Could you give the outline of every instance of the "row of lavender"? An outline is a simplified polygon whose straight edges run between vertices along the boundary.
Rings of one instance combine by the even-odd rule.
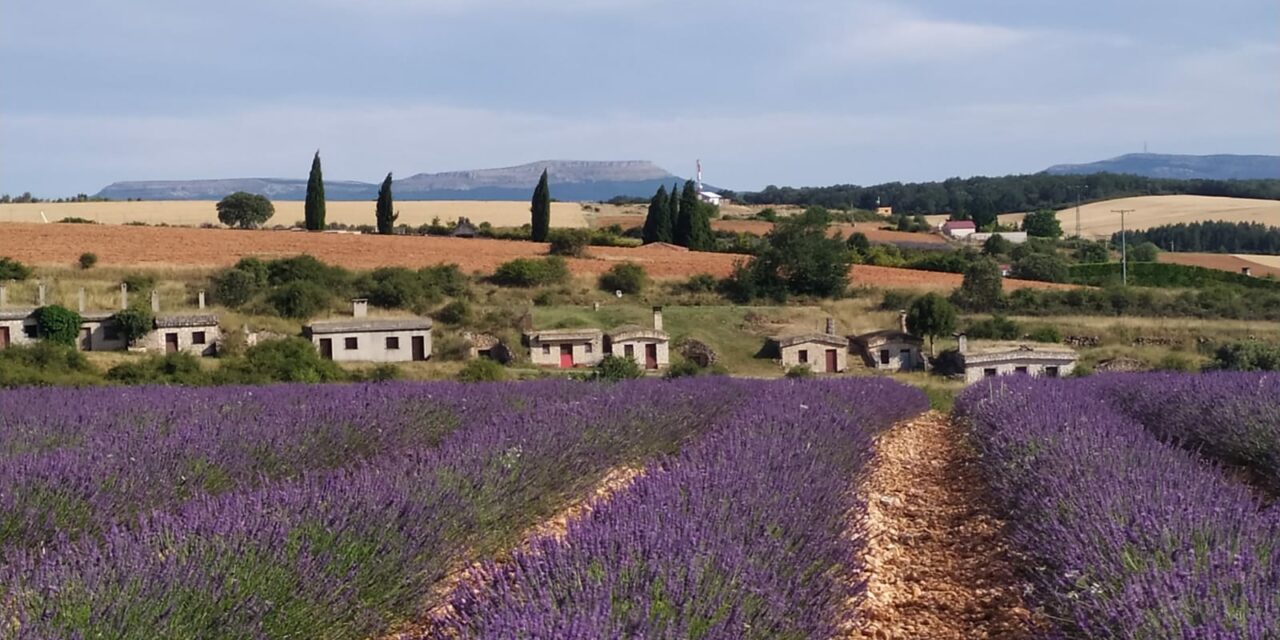
[[[922,392],[885,380],[819,382],[771,387],[741,403],[728,423],[638,480],[632,488],[571,525],[563,541],[544,539],[504,564],[491,564],[479,571],[480,586],[461,586],[451,597],[454,613],[441,617],[425,637],[604,639],[608,638],[814,638],[835,636],[838,621],[864,593],[857,553],[864,542],[856,515],[864,511],[852,488],[872,455],[874,434],[896,421],[924,411],[929,404]]]
[[[465,557],[510,544],[522,531],[589,487],[612,466],[675,450],[688,438],[722,422],[741,398],[771,394],[768,384],[701,378],[679,383],[644,381],[610,387],[569,383],[460,387],[448,385],[137,391],[128,403],[81,391],[0,394],[7,409],[0,439],[7,442],[4,461],[33,475],[18,487],[42,486],[44,491],[83,494],[83,506],[61,509],[93,524],[53,517],[54,539],[45,545],[10,545],[0,569],[0,638],[92,637],[131,638],[182,637],[367,637],[412,614],[429,588]],[[145,485],[169,483],[193,459],[205,460],[227,478],[225,491],[182,494],[166,488],[152,494]],[[266,456],[290,459],[291,473],[271,478],[254,461]],[[93,478],[71,473],[78,460],[109,476],[97,478],[106,488],[94,493]],[[323,439],[363,444],[330,451],[310,437],[313,420]],[[364,456],[364,462],[334,468],[344,452]],[[90,406],[93,410],[58,418],[62,406]],[[10,511],[3,522],[37,515],[30,511]],[[137,518],[111,517],[111,508],[142,514]],[[55,468],[40,478],[38,459]],[[131,499],[144,500],[145,508],[125,504]]]
[[[1032,596],[1056,624],[1059,635],[1107,638],[1267,638],[1280,636],[1280,509],[1265,506],[1245,485],[1235,482],[1194,453],[1162,442],[1156,434],[1110,404],[1093,381],[1014,379],[976,386],[965,392],[957,403],[957,413],[971,421],[986,470],[1011,524],[1013,544],[1025,555],[1037,589]]]
[[[1224,463],[1250,470],[1262,486],[1274,493],[1280,494],[1280,375],[1269,373],[1224,373],[1198,375],[1156,373],[1131,376],[1101,376],[1092,382],[1100,396],[1107,398],[1118,409],[1137,420],[1162,439],[1200,452]]]
[[[307,471],[337,468],[391,452],[434,447],[456,427],[486,418],[580,399],[591,390],[581,385],[547,382],[528,386],[528,406],[516,407],[505,389],[444,384],[420,385],[396,384],[318,388],[298,386],[210,389],[143,388],[100,390],[32,389],[0,393],[0,503],[0,561],[14,547],[36,548],[62,536],[98,535],[118,523],[127,523],[150,511],[171,509],[195,497],[241,490],[298,477]]]

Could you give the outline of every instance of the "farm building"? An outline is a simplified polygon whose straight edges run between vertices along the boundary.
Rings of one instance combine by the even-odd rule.
[[[713,205],[718,206],[724,203],[727,203],[727,199],[717,193],[709,191],[701,191],[699,194],[699,199],[703,202]]]
[[[603,358],[603,333],[598,329],[556,329],[554,330],[535,330],[525,334],[530,350],[530,358],[534,365],[566,368],[597,365]]]
[[[925,369],[925,360],[922,354],[923,339],[908,333],[906,326],[906,312],[900,314],[900,325],[898,329],[877,331],[850,337],[850,343],[856,353],[860,355],[867,366],[879,370],[904,371]]]
[[[511,351],[501,339],[490,334],[465,332],[463,338],[468,344],[468,359],[487,358],[506,365],[513,359]]]
[[[894,211],[892,206],[877,206],[876,211],[877,215],[888,217],[892,216]]]
[[[454,228],[450,233],[450,236],[462,238],[475,238],[478,234],[478,230],[476,226],[472,224],[468,218],[463,217],[459,219]]]
[[[948,220],[939,228],[943,233],[951,238],[960,239],[973,234],[977,231],[975,223],[970,220]]]
[[[1077,353],[1068,347],[1057,345],[1032,345],[1009,343],[998,343],[971,347],[966,336],[962,333],[956,335],[959,343],[959,353],[963,363],[966,383],[970,384],[986,378],[1007,375],[1025,375],[1049,377],[1066,377],[1074,371],[1078,357]]]
[[[173,315],[157,316],[154,321],[154,330],[137,342],[147,351],[163,353],[174,353],[181,352],[199,356],[216,356],[217,346],[222,337],[218,316],[210,314],[193,314],[189,315]]]
[[[324,358],[342,362],[376,362],[385,363],[396,362],[425,361],[431,357],[432,347],[431,335],[432,319],[424,317],[372,318],[367,317],[367,300],[353,300],[353,317],[349,319],[312,322],[304,327],[304,336],[313,343]]]
[[[782,366],[788,369],[798,366],[807,367],[815,372],[824,373],[838,373],[846,371],[849,342],[847,338],[835,334],[834,320],[828,319],[826,333],[809,333],[778,337],[774,338]]]
[[[653,327],[649,329],[633,325],[625,325],[617,328],[608,334],[608,352],[616,357],[623,357],[636,361],[644,370],[655,370],[668,367],[670,363],[669,348],[670,337],[663,329],[662,307],[653,307]]]
[[[4,349],[10,346],[16,346],[25,345],[35,341],[36,337],[36,326],[31,316],[34,309],[30,308],[0,308],[0,349]]]
[[[998,233],[980,232],[976,232],[963,237],[964,241],[971,244],[979,245],[984,243],[993,236],[998,235],[1012,244],[1023,244],[1028,241],[1028,232],[1002,232]]]

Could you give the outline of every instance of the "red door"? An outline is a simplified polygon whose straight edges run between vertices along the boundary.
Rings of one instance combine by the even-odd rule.
[[[826,373],[836,373],[838,364],[837,355],[837,350],[833,349],[828,349],[826,352]]]
[[[574,368],[574,363],[572,345],[560,345],[560,368]]]
[[[657,348],[656,344],[645,344],[645,368],[651,370],[656,370],[658,367],[657,352]]]
[[[10,343],[10,329],[7,327],[0,327],[0,351],[8,347]]]

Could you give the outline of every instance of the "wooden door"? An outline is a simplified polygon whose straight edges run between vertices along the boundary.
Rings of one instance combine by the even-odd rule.
[[[92,330],[87,328],[82,328],[80,331],[79,341],[81,350],[88,351],[92,350]]]
[[[425,344],[425,338],[422,336],[412,336],[412,357],[414,361],[425,361],[427,358]]]
[[[333,346],[332,339],[328,338],[322,338],[320,341],[320,353],[323,359],[333,360]]]
[[[560,368],[573,368],[574,364],[572,345],[560,345]]]
[[[833,349],[828,349],[826,352],[826,373],[836,373],[838,366],[838,359],[837,350]]]
[[[165,349],[166,353],[176,353],[178,350],[178,333],[165,333]]]
[[[10,331],[9,327],[0,327],[0,350],[7,348],[10,344]]]
[[[654,370],[658,369],[657,348],[657,344],[645,344],[645,369]]]

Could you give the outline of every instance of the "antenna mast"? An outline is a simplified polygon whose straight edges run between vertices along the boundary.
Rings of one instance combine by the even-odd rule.
[[[702,183],[702,171],[701,162],[698,158],[696,166],[696,187],[700,197],[703,190]]]

